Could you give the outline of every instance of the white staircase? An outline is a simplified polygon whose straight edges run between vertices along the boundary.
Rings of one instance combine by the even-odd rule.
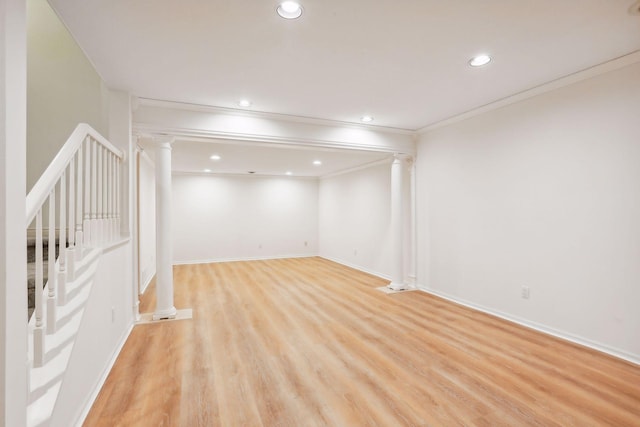
[[[29,367],[29,398],[27,412],[27,426],[46,426],[53,412],[75,342],[82,320],[86,303],[89,297],[101,250],[92,248],[77,265],[77,273],[74,281],[67,283],[66,292],[66,304],[58,307],[55,314],[56,332],[46,336],[44,348],[44,364],[40,367]],[[29,354],[33,353],[35,318],[32,319],[29,325]]]
[[[69,365],[83,321],[104,248],[119,240],[120,202],[120,165],[124,154],[88,125],[79,124],[27,197],[27,234],[35,236],[35,309],[29,323],[27,426],[52,426],[58,401],[71,368],[83,369]],[[47,231],[48,254],[55,254],[54,245],[59,242],[59,255],[43,258],[43,227]],[[48,271],[46,288],[43,277],[44,269]],[[43,214],[47,215],[48,222],[43,226]]]

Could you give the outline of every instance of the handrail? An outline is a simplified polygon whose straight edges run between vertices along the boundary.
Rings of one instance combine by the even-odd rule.
[[[65,169],[87,136],[89,136],[94,139],[119,158],[123,159],[124,155],[122,151],[113,145],[105,138],[89,125],[85,123],[79,123],[66,142],[26,197],[26,226],[28,227],[34,219],[39,209],[44,203],[62,175]]]

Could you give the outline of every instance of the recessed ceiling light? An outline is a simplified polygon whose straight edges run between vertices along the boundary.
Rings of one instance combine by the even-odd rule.
[[[239,101],[238,104],[240,107],[250,107],[252,105],[251,101],[250,101],[246,99],[243,99]]]
[[[314,160],[313,163],[313,164],[317,166],[322,165],[322,161],[318,160]]]
[[[291,171],[287,171],[286,174],[286,175],[291,176],[292,174],[292,172]]]
[[[295,19],[300,17],[302,13],[302,8],[300,4],[294,1],[285,1],[280,3],[276,10],[279,16],[286,19]]]
[[[473,67],[478,67],[483,66],[489,63],[492,59],[489,55],[483,54],[476,56],[469,60],[469,65]]]
[[[211,158],[209,159],[214,160],[220,160],[221,158],[221,156],[216,154],[213,155],[209,157]]]
[[[213,171],[210,169],[204,169],[204,172],[209,173]]]
[[[360,120],[365,123],[368,123],[373,121],[374,120],[373,117],[372,117],[368,115],[364,115],[366,116],[362,116]]]

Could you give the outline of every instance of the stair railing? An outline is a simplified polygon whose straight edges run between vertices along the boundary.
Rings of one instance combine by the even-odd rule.
[[[120,170],[123,153],[87,124],[80,123],[26,197],[26,226],[28,231],[35,218],[35,321],[33,335],[33,367],[39,367],[44,364],[45,350],[45,335],[56,332],[56,307],[66,304],[66,285],[75,279],[76,263],[82,261],[86,248],[99,247],[116,239],[120,233]],[[48,277],[46,297],[46,319],[44,319],[43,246],[42,214],[48,210]],[[56,235],[58,240],[59,251],[56,258]]]

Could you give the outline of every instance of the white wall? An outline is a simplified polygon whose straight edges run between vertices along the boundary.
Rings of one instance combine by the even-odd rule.
[[[429,289],[472,304],[608,350],[631,359],[640,360],[640,170],[640,64],[635,64],[428,133],[421,137],[418,148],[418,281]],[[522,285],[530,287],[530,300],[521,298]]]
[[[28,47],[27,78],[27,192],[32,187],[79,122],[88,123],[103,135],[107,136],[108,95],[100,77],[68,31],[47,2],[43,0],[27,0],[27,43]]]
[[[141,153],[139,159],[139,205],[138,209],[139,221],[139,271],[140,275],[139,279],[141,290],[144,290],[155,274],[156,270],[156,245],[155,196],[155,169],[153,164],[149,157],[145,154]]]
[[[317,254],[318,219],[318,180],[289,178],[211,175],[185,175],[173,174],[173,207],[174,263],[204,262],[218,260],[266,258],[293,256],[313,256]]]
[[[131,329],[133,320],[131,308],[133,304],[131,291],[132,279],[130,274],[131,258],[131,243],[127,240],[106,249],[100,256],[88,299],[85,308],[68,365],[50,422],[50,426],[64,426],[79,425],[88,412]]]
[[[388,279],[392,272],[390,237],[390,207],[391,161],[386,163],[320,180],[319,208],[319,255]],[[405,179],[405,186],[410,183]]]

